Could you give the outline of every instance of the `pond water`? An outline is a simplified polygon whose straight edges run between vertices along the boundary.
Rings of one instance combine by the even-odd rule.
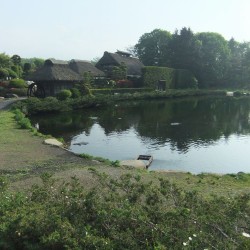
[[[83,153],[115,160],[135,159],[140,154],[153,154],[154,160],[149,169],[154,170],[158,169],[187,171],[193,173],[209,172],[216,173],[225,173],[250,172],[250,98],[221,98],[199,98],[171,100],[139,101],[121,102],[108,107],[95,109],[70,112],[57,115],[35,116],[31,118],[33,124],[39,124],[39,130],[45,134],[50,134],[56,137],[62,137],[70,146],[70,150],[76,153]]]

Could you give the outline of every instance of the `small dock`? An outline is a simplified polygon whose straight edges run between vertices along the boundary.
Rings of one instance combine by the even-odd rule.
[[[153,157],[150,155],[140,155],[134,160],[125,160],[120,162],[121,165],[124,166],[133,167],[141,169],[147,169],[149,167],[153,160]]]

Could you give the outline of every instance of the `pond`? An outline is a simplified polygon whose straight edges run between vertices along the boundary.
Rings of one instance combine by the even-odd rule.
[[[194,98],[186,99],[120,102],[107,107],[70,112],[57,115],[35,116],[31,118],[33,124],[39,125],[40,132],[63,138],[69,145],[70,150],[76,153],[83,153],[115,160],[135,159],[140,154],[153,154],[154,160],[149,169],[154,170],[158,169],[187,171],[193,173],[209,172],[216,173],[225,173],[250,172],[250,98],[244,98],[238,99],[229,97],[221,98]]]

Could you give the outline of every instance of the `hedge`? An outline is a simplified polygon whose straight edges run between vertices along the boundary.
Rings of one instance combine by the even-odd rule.
[[[91,92],[95,95],[112,95],[116,93],[122,94],[123,93],[132,93],[141,92],[139,93],[145,92],[149,92],[154,90],[151,88],[117,88],[111,89],[107,88],[105,89],[91,89]]]
[[[165,67],[147,66],[143,68],[142,69],[143,86],[147,87],[155,88],[159,80],[165,80],[166,82],[166,88],[172,88],[173,79],[174,73],[174,69]]]
[[[165,80],[166,82],[166,89],[178,89],[193,88],[197,88],[197,81],[194,75],[189,70],[181,69],[176,69],[164,67],[148,66],[147,66],[142,69],[142,71],[143,85],[147,87],[156,88],[159,80]]]
[[[9,86],[7,87],[12,88],[24,88],[28,87],[27,83],[22,79],[13,79],[9,82]]]

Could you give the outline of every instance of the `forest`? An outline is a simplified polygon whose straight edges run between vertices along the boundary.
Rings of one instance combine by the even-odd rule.
[[[189,28],[184,27],[180,30],[176,30],[173,34],[165,30],[160,29],[156,29],[149,33],[146,33],[141,36],[138,42],[131,50],[142,61],[145,66],[151,66],[168,67],[176,69],[186,69],[191,71],[197,79],[200,87],[214,87],[218,88],[225,87],[233,87],[238,88],[247,87],[250,81],[250,42],[237,42],[233,37],[228,41],[220,34],[212,32],[207,32],[195,33]]]

